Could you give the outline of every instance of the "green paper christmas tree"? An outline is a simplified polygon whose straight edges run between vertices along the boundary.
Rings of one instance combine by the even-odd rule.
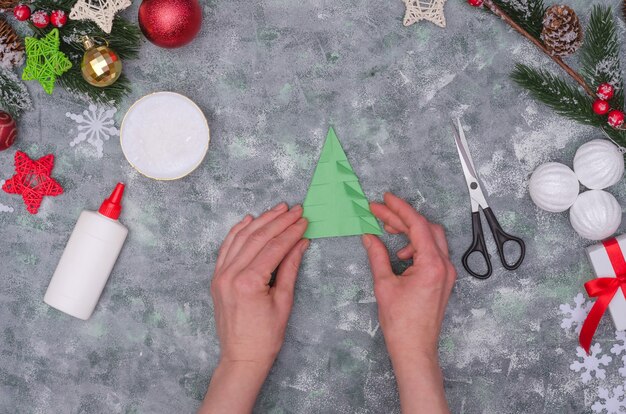
[[[303,237],[310,239],[367,234],[382,234],[379,224],[370,210],[368,201],[332,127],[330,127],[316,168],[307,194],[303,204],[304,211],[303,215],[309,222],[307,230]]]

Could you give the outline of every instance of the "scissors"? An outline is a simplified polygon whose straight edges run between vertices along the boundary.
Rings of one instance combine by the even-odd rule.
[[[455,140],[471,201],[473,242],[470,247],[463,255],[462,262],[464,269],[473,276],[480,279],[488,279],[492,273],[492,267],[489,254],[487,250],[482,226],[479,208],[482,209],[493,236],[502,265],[506,270],[515,270],[520,266],[525,256],[525,245],[522,239],[508,234],[502,229],[493,212],[487,202],[481,187],[461,124],[458,118],[453,126],[455,134]],[[485,273],[476,272],[469,266],[469,258],[474,253],[479,253],[485,261],[487,269]],[[504,247],[506,243],[514,243],[520,247],[519,258],[510,265],[505,255]]]

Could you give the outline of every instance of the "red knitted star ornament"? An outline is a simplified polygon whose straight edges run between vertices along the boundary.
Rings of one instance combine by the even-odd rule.
[[[15,154],[15,175],[4,183],[2,188],[6,193],[15,194],[21,194],[27,209],[32,214],[36,214],[44,196],[57,196],[63,193],[63,189],[59,183],[50,177],[54,164],[54,154],[49,154],[37,160],[32,160],[25,152],[17,151]]]

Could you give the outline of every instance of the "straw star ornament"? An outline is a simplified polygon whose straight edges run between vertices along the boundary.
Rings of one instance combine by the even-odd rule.
[[[445,0],[403,0],[406,6],[406,10],[403,22],[404,26],[409,26],[421,20],[428,20],[440,27],[445,27],[446,23],[444,13],[444,8]]]
[[[131,5],[131,0],[78,0],[71,10],[69,17],[75,20],[90,20],[94,22],[107,34],[111,32],[113,21],[116,13],[125,9]]]
[[[26,65],[22,74],[22,80],[37,80],[41,85],[46,93],[51,94],[53,91],[56,77],[61,75],[71,68],[72,64],[65,54],[59,51],[59,31],[55,28],[49,32],[46,36],[39,39],[32,37],[26,37],[25,42],[26,56],[27,54]]]

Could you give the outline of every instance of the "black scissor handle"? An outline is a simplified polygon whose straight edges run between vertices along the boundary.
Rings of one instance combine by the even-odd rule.
[[[490,207],[486,207],[483,211],[492,233],[496,244],[498,253],[500,257],[503,267],[508,270],[516,270],[521,264],[525,257],[525,244],[523,240],[507,233],[502,229],[493,212]],[[504,246],[506,242],[510,242],[518,244],[520,248],[520,255],[516,262],[509,264],[505,257]]]
[[[492,266],[486,246],[479,212],[472,212],[472,226],[473,240],[471,246],[465,253],[462,258],[462,263],[465,270],[471,275],[479,279],[486,279],[490,277],[492,273]],[[473,271],[469,265],[469,257],[474,253],[479,253],[484,258],[487,268],[486,273],[481,274]]]

